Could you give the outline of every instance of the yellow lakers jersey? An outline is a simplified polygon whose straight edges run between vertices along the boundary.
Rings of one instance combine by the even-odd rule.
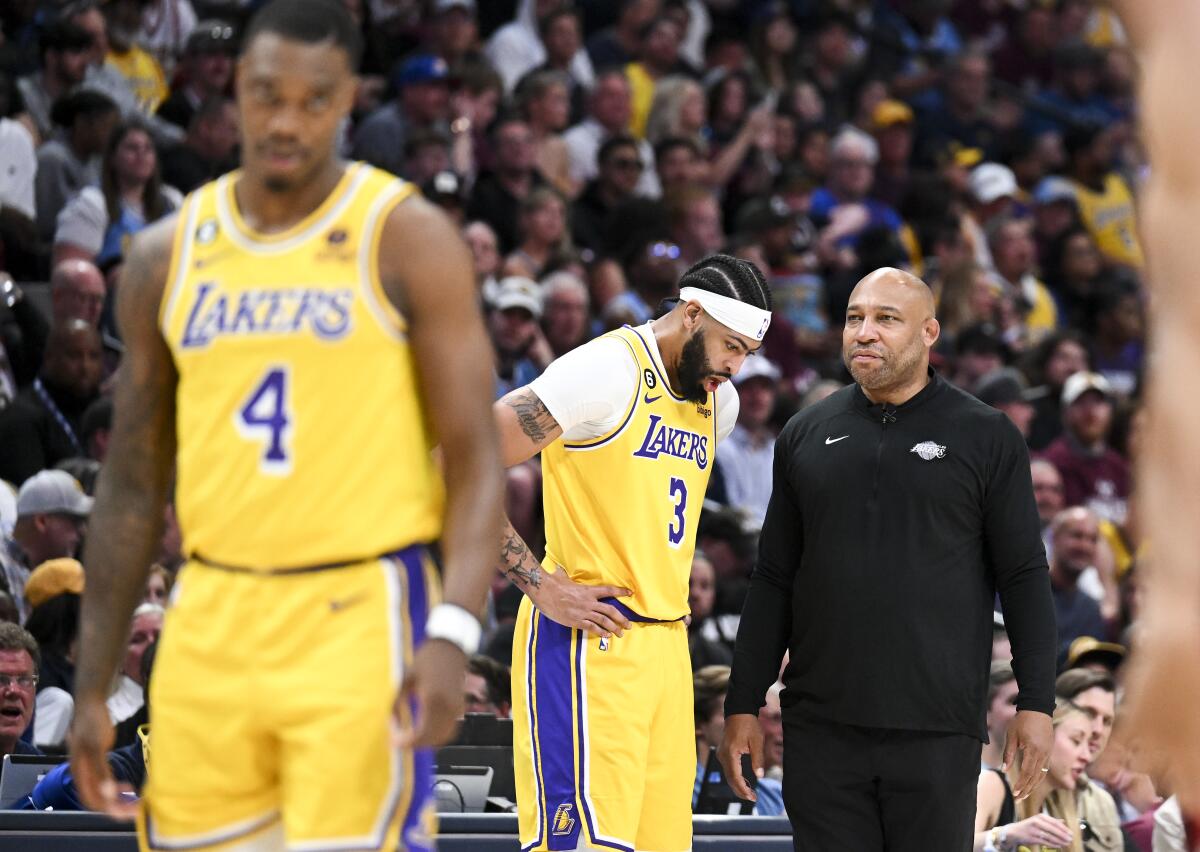
[[[665,371],[637,329],[626,327],[610,333],[624,341],[638,366],[639,384],[620,424],[608,434],[577,444],[560,438],[542,451],[547,544],[545,566],[550,571],[561,565],[575,582],[628,587],[635,595],[619,601],[644,618],[674,620],[688,614],[688,584],[697,524],[716,450],[716,394],[709,394],[706,403],[689,402],[674,394],[666,381]]]
[[[404,321],[383,292],[375,262],[386,215],[413,192],[411,186],[382,171],[357,163],[349,165],[336,188],[312,214],[285,232],[267,235],[254,232],[239,214],[234,194],[237,172],[194,191],[181,211],[159,320],[177,369],[177,510],[184,538],[184,552],[213,562],[264,569],[298,567],[363,559],[438,538],[443,500]]]
[[[1138,236],[1133,196],[1125,182],[1118,174],[1110,173],[1105,178],[1103,192],[1097,193],[1080,184],[1076,183],[1076,198],[1081,220],[1092,236],[1102,254],[1110,260],[1118,263],[1139,267],[1143,265],[1144,257]]]

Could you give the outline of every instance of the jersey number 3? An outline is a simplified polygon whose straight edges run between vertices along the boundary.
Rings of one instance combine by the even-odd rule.
[[[679,547],[683,541],[685,532],[685,514],[687,502],[687,490],[685,480],[673,476],[670,481],[670,489],[669,496],[674,506],[674,517],[668,526],[668,537],[670,545],[675,548]]]
[[[288,448],[292,422],[289,397],[289,375],[287,369],[282,367],[272,367],[258,384],[234,418],[237,431],[244,439],[258,441],[264,446],[259,468],[266,474],[277,476],[288,475],[291,471],[291,459]]]

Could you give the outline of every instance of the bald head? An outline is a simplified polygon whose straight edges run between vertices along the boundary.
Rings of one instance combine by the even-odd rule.
[[[98,268],[89,261],[77,258],[62,261],[54,269],[50,279],[53,317],[56,326],[60,326],[70,319],[81,319],[94,327],[98,325],[106,294],[105,280]]]
[[[887,304],[910,309],[913,316],[921,321],[934,317],[935,307],[933,295],[929,287],[923,280],[904,270],[892,267],[883,267],[870,273],[858,282],[849,299],[849,304],[853,306],[859,298],[877,297]]]
[[[1089,509],[1079,506],[1064,509],[1052,521],[1053,539],[1051,568],[1059,578],[1073,581],[1095,562],[1100,539],[1099,523],[1096,515]]]
[[[1074,506],[1063,510],[1056,515],[1052,522],[1052,528],[1055,533],[1066,527],[1073,525],[1085,525],[1098,526],[1097,515],[1090,509],[1083,506]]]
[[[872,401],[901,404],[921,389],[926,384],[930,350],[939,337],[940,328],[934,316],[933,294],[922,280],[903,270],[885,266],[869,274],[858,283],[850,296],[843,335],[843,360],[856,381]]]
[[[90,398],[95,395],[102,379],[102,343],[98,330],[82,319],[70,319],[53,327],[47,342],[43,371],[46,380],[82,399]]]

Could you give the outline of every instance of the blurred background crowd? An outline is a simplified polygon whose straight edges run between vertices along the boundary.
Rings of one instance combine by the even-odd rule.
[[[774,436],[790,415],[849,381],[840,358],[840,333],[848,292],[864,274],[883,265],[910,268],[934,289],[942,331],[933,361],[943,376],[1007,414],[1027,439],[1058,617],[1062,669],[1097,666],[1109,677],[1086,688],[1108,694],[1104,741],[1112,724],[1125,652],[1137,636],[1139,532],[1130,466],[1137,453],[1147,290],[1135,202],[1148,169],[1136,131],[1136,64],[1120,21],[1105,0],[344,0],[368,41],[355,111],[341,134],[341,152],[412,180],[457,222],[474,255],[479,296],[495,351],[497,397],[534,379],[554,358],[609,329],[654,318],[689,264],[719,249],[756,262],[768,277],[777,309],[763,349],[735,379],[742,400],[738,427],[720,447],[699,531],[690,595],[699,730],[716,743],[718,667],[727,665],[770,487]],[[91,491],[111,423],[110,380],[123,352],[112,297],[130,236],[178,207],[183,195],[238,164],[238,113],[232,97],[239,33],[256,0],[8,0],[0,10],[0,307],[0,481],[1,562],[13,620],[23,622],[41,645],[36,742],[61,746],[82,571],[60,560],[77,557],[87,514],[64,475]],[[1141,776],[1093,737],[1087,772],[1115,801],[1115,824],[1149,823],[1170,782]],[[507,704],[504,680],[519,592],[497,578],[490,607],[487,659],[467,683],[493,711]],[[535,461],[508,471],[507,507],[515,527],[536,550],[542,540],[540,471]],[[170,505],[167,530],[137,637],[153,633],[181,554]],[[994,696],[999,736],[1015,690],[998,616]],[[140,654],[132,651],[123,682],[114,686],[114,720],[141,702]]]

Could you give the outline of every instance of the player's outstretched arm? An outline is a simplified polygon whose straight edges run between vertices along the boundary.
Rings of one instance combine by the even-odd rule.
[[[632,590],[611,586],[587,586],[570,581],[563,569],[547,573],[506,517],[500,540],[500,559],[498,571],[521,589],[544,614],[560,624],[586,631],[596,636],[623,635],[623,630],[631,628],[633,624],[613,606],[603,603],[603,599],[630,595]],[[512,390],[492,406],[499,434],[503,461],[507,467],[530,459],[562,434],[562,429],[544,404],[529,386]]]
[[[413,348],[422,394],[440,447],[447,494],[442,537],[444,600],[478,617],[483,610],[501,517],[502,479],[496,435],[488,405],[493,393],[490,347],[477,303],[471,257],[455,228],[440,210],[419,198],[412,198],[393,208],[385,225],[378,262],[385,293],[408,320],[407,336]],[[421,706],[416,729],[401,736],[405,745],[427,746],[448,740],[462,711],[462,680],[466,656],[451,642],[429,640],[418,652],[404,689],[416,691]]]
[[[105,704],[112,678],[125,648],[132,610],[139,601],[162,533],[164,507],[175,453],[175,393],[177,377],[172,358],[158,327],[158,312],[167,273],[175,219],[171,217],[136,236],[122,273],[118,298],[118,316],[126,348],[116,383],[113,427],[106,462],[100,474],[83,562],[87,567],[87,585],[83,596],[75,686],[75,715],[70,736],[72,771],[82,799],[89,808],[123,816],[132,815],[120,806],[105,757],[114,737]]]

